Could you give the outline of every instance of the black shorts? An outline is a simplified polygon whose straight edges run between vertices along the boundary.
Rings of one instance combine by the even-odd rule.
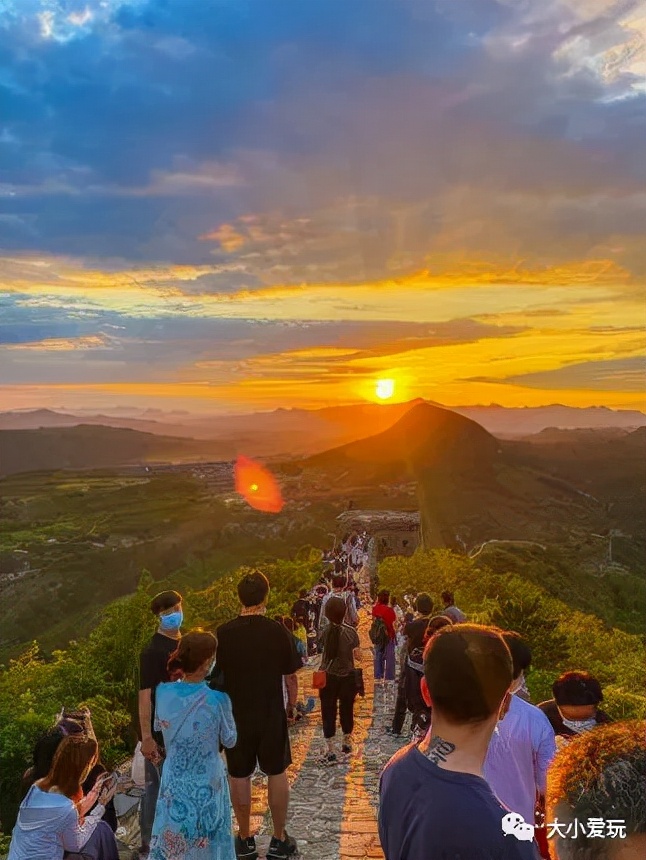
[[[261,721],[257,719],[246,724],[240,720],[237,724],[237,742],[234,747],[225,751],[229,775],[234,778],[246,778],[251,776],[257,767],[267,776],[281,775],[292,762],[286,714],[282,707],[269,720]]]

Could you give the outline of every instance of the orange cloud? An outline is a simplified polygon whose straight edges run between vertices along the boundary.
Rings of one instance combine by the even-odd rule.
[[[230,253],[237,251],[245,245],[245,240],[242,234],[237,231],[232,225],[227,224],[223,224],[215,230],[200,236],[200,240],[205,241],[214,241],[218,242],[223,250]]]
[[[87,336],[75,338],[50,338],[39,341],[10,344],[4,345],[4,349],[11,351],[63,352],[104,348],[108,346],[108,341],[106,337],[101,335]]]

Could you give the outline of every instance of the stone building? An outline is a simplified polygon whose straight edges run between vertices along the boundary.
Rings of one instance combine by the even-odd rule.
[[[366,533],[370,536],[376,563],[390,556],[411,556],[420,544],[420,517],[419,512],[399,511],[349,510],[337,517],[337,533],[341,536],[349,532]]]

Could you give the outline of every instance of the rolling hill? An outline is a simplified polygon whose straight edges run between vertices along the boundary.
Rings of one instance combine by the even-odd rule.
[[[212,443],[156,435],[133,430],[108,427],[79,425],[74,427],[15,430],[0,430],[0,477],[21,472],[107,467],[154,461],[167,461],[202,458],[213,455],[214,447]],[[219,457],[223,446],[219,446]]]
[[[309,467],[338,470],[349,470],[356,476],[374,480],[402,479],[407,475],[415,479],[429,469],[455,475],[469,474],[472,478],[475,472],[489,473],[500,449],[500,443],[479,424],[452,411],[420,401],[407,411],[404,416],[386,431],[327,451],[309,458],[306,462]]]
[[[644,428],[609,440],[605,434],[564,434],[556,444],[500,441],[475,422],[453,412],[423,403],[415,406],[388,431],[302,460],[302,469],[321,474],[332,486],[342,483],[350,497],[357,500],[369,495],[374,484],[415,482],[425,541],[428,546],[459,548],[490,540],[522,540],[571,545],[613,528],[623,528],[640,543],[645,529],[637,527],[646,485],[646,460],[643,456]]]

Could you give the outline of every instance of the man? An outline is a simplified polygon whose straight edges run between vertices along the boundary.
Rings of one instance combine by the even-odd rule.
[[[535,706],[516,695],[521,687],[525,672],[531,664],[531,650],[516,632],[503,632],[502,636],[510,651],[513,665],[512,694],[509,709],[503,721],[498,723],[491,738],[484,766],[484,776],[496,795],[508,809],[521,815],[527,823],[534,825],[537,802],[540,811],[544,812],[546,782],[548,767],[556,752],[554,733],[547,717]],[[543,856],[548,856],[542,830],[541,841],[544,852]]]
[[[420,592],[414,600],[413,606],[415,613],[414,618],[404,625],[403,634],[405,641],[400,667],[397,695],[392,725],[386,730],[388,734],[397,737],[401,736],[403,726],[408,708],[407,703],[408,699],[407,692],[411,682],[408,677],[407,664],[411,651],[418,649],[423,652],[423,640],[433,609],[433,600],[426,592]]]
[[[268,778],[268,800],[273,823],[273,835],[266,857],[270,860],[285,860],[297,850],[296,841],[285,831],[289,794],[286,770],[292,762],[284,700],[282,678],[302,668],[302,661],[297,652],[293,639],[284,626],[265,617],[269,591],[269,581],[259,570],[245,575],[238,585],[238,594],[242,609],[237,618],[220,626],[217,631],[218,646],[217,663],[223,677],[223,689],[230,696],[238,734],[236,746],[226,751],[231,787],[231,798],[239,829],[235,842],[236,854],[242,860],[257,860],[258,855],[254,836],[250,832],[251,796],[251,778],[257,766]]]
[[[505,643],[496,629],[470,624],[446,626],[431,638],[424,653],[424,675],[421,686],[426,703],[433,708],[432,729],[418,746],[413,744],[399,751],[385,767],[380,784],[379,833],[386,860],[444,860],[457,857],[472,860],[535,860],[538,856],[532,843],[504,836],[503,819],[507,812],[481,775],[489,742],[497,721],[505,709],[512,680],[512,659]]]
[[[328,623],[325,613],[325,606],[330,598],[336,597],[344,601],[346,606],[346,613],[343,623],[356,627],[358,623],[358,617],[354,595],[351,591],[345,590],[348,583],[348,577],[343,574],[335,574],[332,580],[332,590],[323,596],[321,604],[319,625],[321,632]]]
[[[538,706],[548,719],[556,736],[558,747],[580,734],[590,730],[601,724],[611,722],[610,717],[597,706],[604,699],[599,681],[587,672],[573,671],[562,674],[552,685],[553,699],[542,703]]]
[[[454,594],[450,591],[447,590],[442,592],[441,596],[444,606],[442,613],[451,619],[454,624],[466,622],[466,615],[455,605]]]
[[[395,676],[395,652],[396,618],[395,612],[389,604],[390,592],[384,589],[378,593],[376,602],[372,609],[373,623],[372,631],[375,627],[375,619],[382,621],[383,641],[373,641],[374,649],[374,675],[375,681],[394,682]]]
[[[148,856],[151,835],[159,789],[164,752],[163,735],[154,731],[155,691],[159,684],[170,680],[167,667],[170,656],[177,648],[181,637],[180,630],[183,619],[182,597],[178,592],[170,590],[157,594],[151,601],[150,610],[159,620],[158,629],[140,655],[140,687],[138,699],[139,721],[141,737],[141,750],[145,760],[145,790],[140,807],[140,825],[141,833],[139,857],[144,858]]]
[[[548,771],[547,790],[547,810],[548,828],[558,860],[642,860],[646,855],[646,721],[629,721],[600,726],[594,731],[575,738],[560,750]]]

